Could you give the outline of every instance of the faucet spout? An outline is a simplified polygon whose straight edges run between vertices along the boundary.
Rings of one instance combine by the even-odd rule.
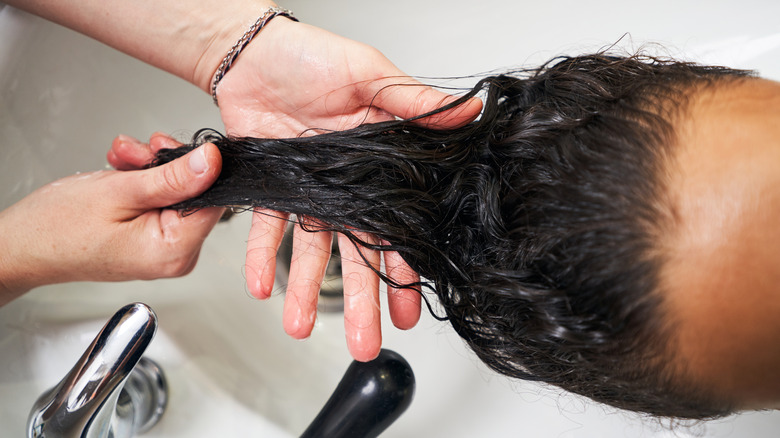
[[[155,423],[164,408],[166,399],[164,379],[154,363],[141,357],[154,336],[157,325],[156,316],[151,308],[141,303],[134,303],[121,308],[106,324],[69,373],[53,388],[42,395],[35,403],[28,420],[28,438],[82,437],[86,438],[109,437],[121,438],[129,436],[148,427],[150,412]],[[140,392],[154,395],[155,400],[145,406],[138,406],[138,393],[128,394],[122,390],[128,380],[132,381],[128,388],[145,388]],[[151,378],[148,368],[152,368]]]

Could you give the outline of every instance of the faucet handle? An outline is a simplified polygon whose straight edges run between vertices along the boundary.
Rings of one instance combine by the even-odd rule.
[[[124,386],[156,332],[157,322],[155,313],[146,304],[134,303],[123,307],[109,320],[69,373],[53,388],[42,395],[35,403],[28,420],[28,438],[81,437],[89,438],[113,436],[117,438],[128,437],[139,429],[148,427],[148,418],[141,418],[148,409],[138,409],[129,401],[127,393],[120,395]],[[139,371],[146,374],[149,368],[155,369],[157,365],[144,363]],[[162,406],[156,409],[158,418],[165,403],[165,395],[161,395]],[[131,386],[144,386],[134,381]],[[155,377],[162,380],[162,373]]]
[[[413,398],[415,387],[415,379],[411,367],[403,357],[394,351],[382,349],[378,357],[370,362],[353,361],[332,395],[315,419],[301,436],[301,438],[376,438],[409,407]]]

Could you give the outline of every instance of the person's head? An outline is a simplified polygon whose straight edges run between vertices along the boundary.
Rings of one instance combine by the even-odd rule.
[[[304,138],[277,140],[212,138],[223,152],[223,175],[209,192],[179,207],[192,208],[214,205],[254,205],[314,217],[337,231],[361,230],[375,234],[391,244],[380,249],[398,251],[409,265],[430,281],[449,322],[488,366],[510,376],[545,382],[620,408],[671,417],[702,418],[721,416],[736,409],[769,407],[780,400],[780,378],[771,379],[780,365],[780,350],[771,342],[780,335],[780,298],[774,290],[780,277],[780,231],[774,231],[773,219],[780,217],[780,132],[780,85],[734,70],[638,57],[597,55],[558,59],[534,70],[485,78],[474,90],[486,90],[485,110],[477,122],[448,132],[425,129],[407,121],[391,122]]]

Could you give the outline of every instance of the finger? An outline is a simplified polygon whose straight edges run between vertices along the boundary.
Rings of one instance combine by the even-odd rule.
[[[155,154],[161,149],[171,149],[180,147],[183,144],[170,136],[164,133],[158,132],[154,132],[150,137],[149,146],[152,153]]]
[[[277,251],[282,240],[289,216],[285,213],[258,209],[254,213],[247,243],[247,250],[245,268],[248,289],[252,295],[259,299],[265,299],[271,296],[275,279]]]
[[[129,185],[123,189],[133,210],[145,210],[166,207],[196,196],[205,191],[217,178],[221,170],[221,157],[217,147],[208,142],[180,158],[161,166],[141,171],[140,178],[130,174],[125,177]]]
[[[381,334],[379,299],[379,278],[376,272],[379,268],[380,258],[379,252],[362,247],[358,249],[346,236],[339,234],[338,240],[342,261],[342,270],[344,293],[344,309],[345,330],[348,349],[353,357],[359,361],[368,361],[374,359],[379,353],[382,341]],[[369,243],[374,243],[372,236],[356,232],[357,237]]]
[[[388,297],[388,307],[391,319],[395,327],[404,330],[410,329],[416,325],[419,320],[421,311],[421,298],[419,285],[407,288],[398,288],[388,285],[387,289]],[[406,285],[419,283],[419,275],[409,267],[397,252],[383,252],[386,273],[389,278],[399,285]],[[383,242],[384,246],[388,242]]]
[[[134,138],[124,135],[118,135],[112,142],[111,148],[107,154],[107,159],[110,165],[118,170],[135,170],[145,168],[155,156],[148,145]]]
[[[296,225],[294,232],[291,264],[283,314],[283,325],[286,333],[297,339],[303,339],[310,335],[314,325],[317,308],[317,302],[323,277],[324,277],[330,256],[332,241],[332,232],[308,232]]]
[[[407,76],[398,76],[370,82],[363,90],[361,98],[365,101],[403,119],[412,118],[435,110],[451,103],[458,99],[458,97],[447,94],[425,85]],[[477,98],[472,98],[453,108],[421,119],[416,122],[431,128],[444,129],[460,127],[474,120],[479,114],[482,108],[482,101]]]

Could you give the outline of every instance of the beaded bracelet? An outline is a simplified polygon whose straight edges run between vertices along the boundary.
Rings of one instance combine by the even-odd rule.
[[[217,91],[217,86],[231,67],[241,52],[251,41],[271,20],[277,16],[284,16],[294,21],[298,21],[290,10],[274,6],[266,10],[258,19],[242,36],[231,48],[220,64],[216,72],[212,81],[211,92],[214,104],[218,106]]]

